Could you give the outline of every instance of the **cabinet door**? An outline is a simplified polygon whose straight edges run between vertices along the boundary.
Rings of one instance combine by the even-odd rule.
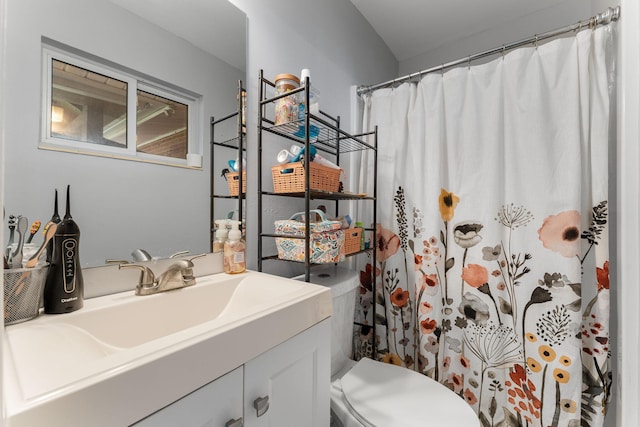
[[[330,318],[322,322],[292,338],[245,364],[245,427],[325,427],[329,425],[330,347]]]
[[[239,367],[214,381],[187,395],[170,405],[134,424],[137,427],[224,427],[230,421],[242,418],[242,402],[243,368]]]

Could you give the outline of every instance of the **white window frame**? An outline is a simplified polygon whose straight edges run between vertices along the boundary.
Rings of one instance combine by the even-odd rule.
[[[60,151],[173,166],[200,169],[202,168],[189,166],[187,160],[170,157],[138,152],[136,144],[136,117],[137,91],[141,90],[188,106],[187,135],[187,156],[194,154],[202,156],[202,149],[200,129],[200,120],[202,105],[201,98],[193,95],[189,92],[161,82],[150,82],[142,77],[98,62],[47,44],[43,44],[42,53],[42,112],[40,149]],[[127,146],[124,148],[95,144],[52,136],[51,127],[52,64],[54,59],[128,83],[127,84]]]

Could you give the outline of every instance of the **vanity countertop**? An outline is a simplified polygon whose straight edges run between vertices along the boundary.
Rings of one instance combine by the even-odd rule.
[[[61,315],[42,315],[32,321],[5,327],[3,365],[5,411],[13,427],[43,425],[49,423],[64,425],[93,425],[99,420],[100,425],[128,425],[138,420],[232,370],[330,316],[332,308],[330,290],[325,287],[256,272],[249,271],[238,275],[216,274],[198,278],[195,286],[148,296],[136,296],[130,291],[85,300],[84,309]]]

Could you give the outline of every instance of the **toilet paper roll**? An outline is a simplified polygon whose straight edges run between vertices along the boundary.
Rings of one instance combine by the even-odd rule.
[[[294,155],[293,163],[294,162],[302,161],[301,160],[304,156],[304,147],[301,147],[295,146],[296,148],[295,152],[291,151]],[[309,154],[310,152],[310,161],[314,161],[317,152],[316,148],[312,145],[310,145]],[[292,148],[294,147],[293,145]]]
[[[328,160],[322,157],[318,154],[316,156],[315,154],[314,162],[322,165],[336,169],[341,169],[339,166]]]
[[[285,149],[282,149],[277,155],[277,160],[279,164],[289,163],[292,162],[295,157],[293,154]]]

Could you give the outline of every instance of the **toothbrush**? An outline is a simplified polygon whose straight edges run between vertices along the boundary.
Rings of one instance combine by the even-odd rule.
[[[39,220],[36,220],[31,226],[29,236],[26,241],[27,244],[31,243],[32,240],[34,236],[38,231],[40,229],[41,223]]]
[[[14,231],[16,227],[16,218],[14,215],[10,215],[9,218],[8,225],[10,232],[9,241],[8,245],[9,245],[13,244],[14,238]]]
[[[14,215],[10,215],[9,218],[8,223],[8,227],[10,231],[9,239],[8,242],[6,250],[6,256],[10,258],[11,252],[11,245],[13,244],[14,238],[14,232],[16,225],[16,218]]]
[[[23,256],[22,253],[24,241],[24,236],[27,230],[28,224],[28,219],[22,216],[18,216],[17,221],[18,242],[15,251],[11,253],[10,257],[8,262],[11,268],[18,268],[22,267],[22,260]]]
[[[54,236],[57,230],[57,224],[53,223],[51,224],[47,224],[47,228],[45,232],[45,236],[44,240],[42,244],[36,253],[29,258],[25,264],[25,268],[32,268],[36,266],[39,259],[42,253],[46,248],[49,242]]]

